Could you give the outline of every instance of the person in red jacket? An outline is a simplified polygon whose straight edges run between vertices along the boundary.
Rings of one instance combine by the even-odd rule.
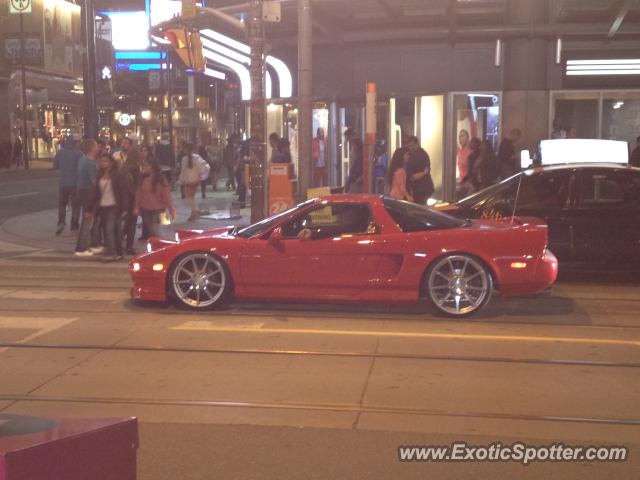
[[[136,192],[135,199],[134,214],[139,214],[142,218],[144,227],[143,231],[147,233],[148,238],[159,236],[160,215],[168,210],[171,220],[175,220],[176,215],[170,186],[162,172],[159,164],[154,157],[150,156],[145,159],[142,165],[142,180]]]

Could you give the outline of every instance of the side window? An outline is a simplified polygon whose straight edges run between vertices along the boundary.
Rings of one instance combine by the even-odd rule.
[[[291,220],[282,226],[284,238],[297,238],[303,230],[310,230],[312,240],[334,237],[351,234],[367,234],[373,221],[368,204],[330,204],[318,208]]]
[[[500,191],[486,201],[482,207],[481,214],[482,218],[491,219],[498,219],[512,215],[514,208],[514,202],[517,194],[516,215],[520,210],[533,209],[563,208],[569,205],[574,187],[574,178],[572,174],[560,172],[551,172],[538,174],[530,177],[524,177],[518,194],[518,182],[514,182],[509,188]]]
[[[625,193],[621,179],[615,172],[596,172],[583,175],[581,184],[582,200],[583,207],[601,207],[621,205],[625,203]]]
[[[640,208],[640,175],[621,175],[625,196],[625,203],[636,208]]]

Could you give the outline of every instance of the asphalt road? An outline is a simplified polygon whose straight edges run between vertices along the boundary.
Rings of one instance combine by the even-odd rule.
[[[596,276],[575,275],[558,284],[551,295],[528,299],[495,299],[482,315],[464,322],[436,317],[426,308],[260,304],[233,305],[225,311],[196,314],[161,305],[131,303],[126,296],[129,283],[126,265],[76,259],[65,253],[42,250],[14,251],[0,261],[0,412],[60,416],[138,416],[141,422],[139,479],[413,479],[435,478],[602,479],[634,478],[639,470],[640,434],[640,284],[629,280],[601,282]],[[631,449],[629,461],[618,463],[540,463],[525,467],[517,463],[405,463],[398,461],[398,445],[446,445],[460,439],[474,445],[523,441],[533,445],[626,445]]]
[[[12,217],[57,207],[57,197],[58,187],[57,172],[51,170],[7,171],[3,169],[0,173],[0,224]],[[54,224],[51,229],[56,229]]]

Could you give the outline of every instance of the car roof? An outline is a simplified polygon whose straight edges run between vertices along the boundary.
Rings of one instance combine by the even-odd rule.
[[[522,172],[529,174],[543,172],[548,172],[581,169],[605,169],[618,170],[622,169],[640,173],[640,168],[631,166],[626,164],[619,164],[602,162],[600,163],[576,163],[552,165],[545,165],[532,167],[525,170]]]

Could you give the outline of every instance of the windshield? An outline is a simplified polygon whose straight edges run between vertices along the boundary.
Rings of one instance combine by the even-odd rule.
[[[281,213],[275,215],[250,226],[239,231],[235,234],[237,237],[248,238],[254,237],[278,224],[281,221],[293,213],[303,210],[316,201],[314,200],[310,200],[293,208]]]
[[[519,173],[502,181],[501,182],[486,188],[460,200],[456,204],[460,206],[471,208],[500,192],[510,187],[515,179],[516,179],[525,172]]]
[[[463,227],[468,223],[464,220],[458,219],[427,207],[403,201],[388,198],[384,198],[383,202],[387,211],[399,227],[404,232],[415,232]]]

